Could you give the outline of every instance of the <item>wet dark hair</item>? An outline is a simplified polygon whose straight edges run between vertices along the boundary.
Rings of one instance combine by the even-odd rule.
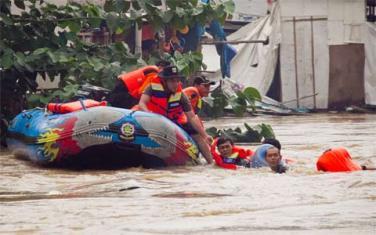
[[[222,137],[218,138],[217,145],[218,146],[223,144],[227,142],[230,142],[231,145],[235,145],[234,144],[233,140],[229,137],[225,136],[220,136]]]
[[[266,138],[265,140],[264,138],[263,144],[270,144],[279,149],[280,150],[281,150],[281,146],[280,142],[276,139],[272,138]]]

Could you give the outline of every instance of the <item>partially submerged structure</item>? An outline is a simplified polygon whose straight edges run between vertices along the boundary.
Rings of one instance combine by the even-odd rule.
[[[262,40],[269,38],[269,44],[238,44],[234,46],[239,51],[231,63],[231,78],[244,86],[252,86],[258,89],[261,94],[269,96],[292,108],[333,109],[343,108],[352,105],[376,105],[376,23],[367,22],[365,0],[346,1],[330,0],[281,0],[274,3],[270,14],[249,24],[227,37],[227,41]],[[210,46],[203,46],[204,62],[210,61],[214,55]],[[210,75],[214,80],[221,77],[220,70]],[[209,69],[213,69],[213,64],[209,62]]]

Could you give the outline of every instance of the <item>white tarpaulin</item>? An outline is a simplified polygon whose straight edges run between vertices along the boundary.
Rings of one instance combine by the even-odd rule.
[[[269,45],[255,44],[251,43],[234,45],[239,52],[231,62],[231,79],[244,86],[252,86],[259,90],[262,95],[266,94],[272,82],[278,57],[280,55],[281,102],[291,108],[302,107],[322,109],[327,109],[331,102],[341,101],[341,94],[336,94],[337,87],[330,87],[330,82],[337,82],[346,83],[345,77],[342,79],[334,73],[330,76],[330,69],[334,69],[337,64],[345,63],[352,60],[341,59],[336,53],[330,60],[330,49],[335,49],[342,45],[347,49],[353,49],[352,44],[364,44],[365,56],[364,74],[360,72],[354,73],[355,77],[362,74],[358,81],[362,81],[364,76],[364,103],[376,106],[376,28],[375,24],[365,22],[364,13],[364,0],[347,1],[335,0],[281,0],[275,2],[271,14],[245,26],[228,37],[227,41],[244,40],[262,40],[269,36]],[[216,80],[221,79],[221,73],[219,69],[219,58],[213,45],[205,45],[203,49],[204,61],[208,66],[208,71],[215,70],[216,72],[208,77]],[[346,90],[347,93],[362,94],[362,89]],[[343,103],[347,98],[343,94]],[[356,70],[352,66],[349,71]],[[343,72],[349,68],[343,68]]]
[[[271,14],[257,20],[243,27],[236,32],[227,37],[227,41],[250,40],[266,40],[269,36],[269,44],[265,45],[261,43],[245,43],[234,45],[237,50],[237,54],[231,62],[231,79],[246,87],[251,86],[259,90],[262,95],[265,95],[269,88],[273,79],[278,56],[278,45],[280,42],[279,24],[280,20],[278,5],[276,3],[271,13]],[[214,45],[204,45],[202,51],[204,58],[204,63],[208,65],[208,70],[216,69],[216,73],[207,76],[211,79],[218,80],[222,78],[217,61],[219,62],[219,56],[215,53],[215,49]]]
[[[376,25],[371,23],[367,23],[366,25],[365,23],[365,52],[366,56],[365,67],[365,100],[366,104],[372,105],[376,105]]]
[[[280,0],[281,10],[281,26],[282,38],[280,59],[281,65],[282,102],[293,101],[286,104],[290,107],[296,107],[298,106],[312,108],[324,109],[328,108],[329,102],[329,97],[335,94],[329,87],[329,82],[333,79],[340,80],[334,76],[330,78],[330,66],[331,62],[335,64],[341,62],[340,58],[334,56],[333,61],[330,61],[329,54],[330,46],[337,45],[365,44],[365,58],[366,62],[364,74],[365,92],[365,104],[376,103],[376,87],[375,70],[374,66],[376,61],[375,56],[375,44],[376,38],[371,32],[367,32],[366,40],[362,40],[362,34],[361,30],[365,24],[364,0],[345,1],[337,0]],[[368,27],[367,31],[373,31]]]

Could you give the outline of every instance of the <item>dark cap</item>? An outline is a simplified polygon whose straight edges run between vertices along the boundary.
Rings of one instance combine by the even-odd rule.
[[[205,76],[198,76],[194,78],[193,85],[197,85],[206,84],[213,85],[216,83],[213,81],[208,80]]]
[[[177,78],[184,78],[184,76],[180,75],[176,66],[166,66],[168,67],[164,67],[162,71],[158,73],[158,75],[159,77],[164,79]]]

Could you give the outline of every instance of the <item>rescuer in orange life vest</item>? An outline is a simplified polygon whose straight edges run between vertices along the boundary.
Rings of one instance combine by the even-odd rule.
[[[349,153],[345,148],[341,147],[336,147],[338,148],[332,148],[325,151],[318,159],[316,164],[318,171],[333,172],[358,171],[361,170],[376,170],[376,167],[368,166],[364,165],[360,165],[353,160]]]
[[[182,91],[181,79],[184,77],[179,74],[176,66],[167,66],[163,70],[157,74],[159,75],[152,78],[151,83],[144,91],[140,99],[138,110],[149,111],[160,114],[165,116],[180,126],[189,134],[190,134],[197,144],[201,152],[208,163],[211,164],[213,161],[209,146],[212,140],[212,138],[208,135],[195,114],[192,110],[191,104],[186,96]]]
[[[193,86],[187,87],[183,90],[184,94],[187,96],[191,103],[192,107],[194,110],[196,114],[201,110],[202,106],[202,97],[207,97],[209,94],[210,90],[210,86],[215,84],[215,82],[214,81],[210,81],[204,76],[199,76],[195,77],[193,82]]]
[[[145,88],[149,85],[152,78],[156,76],[160,72],[162,68],[169,65],[171,63],[162,60],[157,63],[156,66],[150,65],[140,68],[136,70],[119,75],[114,88],[111,92],[108,100],[111,105],[115,107],[124,108],[130,109],[131,108],[138,103],[141,96]]]

